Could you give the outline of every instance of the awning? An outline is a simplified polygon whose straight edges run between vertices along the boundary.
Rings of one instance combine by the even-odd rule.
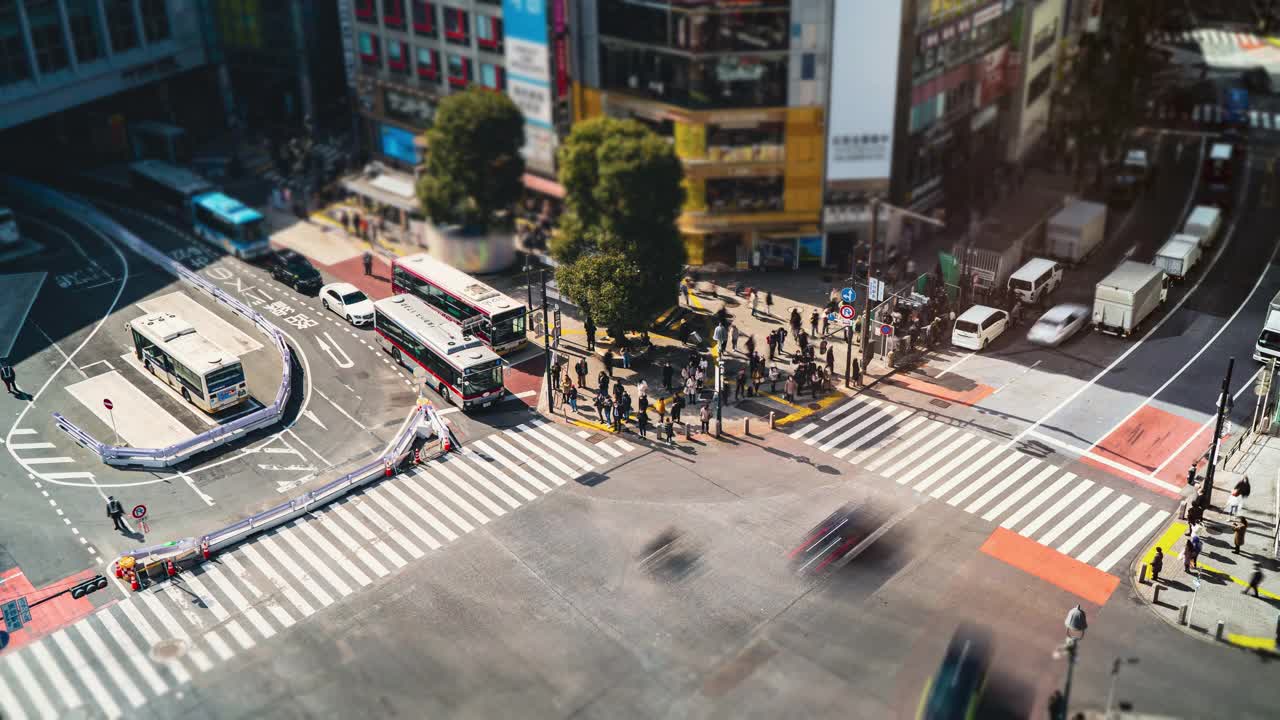
[[[413,188],[411,177],[407,176],[407,184],[399,177],[382,175],[372,181],[359,177],[347,178],[342,181],[343,188],[355,194],[385,205],[397,208],[404,211],[413,213],[421,211],[421,207],[413,195],[406,196],[399,191]]]
[[[558,183],[552,180],[528,173],[522,175],[522,182],[526,188],[542,194],[561,199],[565,198],[565,189]]]

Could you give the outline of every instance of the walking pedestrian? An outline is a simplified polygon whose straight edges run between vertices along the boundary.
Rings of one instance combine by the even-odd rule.
[[[682,415],[682,410],[685,404],[681,396],[677,395],[671,399],[670,415],[674,420],[679,421]]]
[[[779,327],[776,331],[777,338],[776,342],[778,354],[785,354],[785,342],[788,333],[786,329]]]
[[[664,390],[670,392],[672,389],[672,383],[674,370],[669,361],[664,361],[662,368],[662,377]]]
[[[689,306],[689,294],[687,285],[682,281],[679,286],[679,293],[680,303],[686,306]]]
[[[597,375],[597,387],[600,392],[607,396],[610,382],[610,376],[603,370]]]
[[[719,352],[723,353],[726,337],[726,330],[724,324],[718,324],[713,328],[712,337],[717,347]]]
[[[835,357],[833,347],[828,347],[826,351],[826,366],[828,374],[834,374],[834,369]]]
[[[738,351],[737,347],[740,337],[740,332],[737,325],[735,324],[730,327],[730,342],[733,353]]]
[[[1194,534],[1196,526],[1201,522],[1204,514],[1204,507],[1202,503],[1202,497],[1198,496],[1192,503],[1187,512],[1188,530],[1184,535],[1190,536]]]
[[[663,427],[667,443],[675,444],[674,421],[672,416],[668,416],[663,419]]]
[[[830,325],[830,313],[822,313],[822,335],[827,335],[829,331]]]
[[[802,320],[798,309],[793,307],[790,312],[789,317],[789,324],[793,335],[798,335],[802,327]]]
[[[122,519],[125,512],[120,502],[113,496],[109,496],[106,510],[107,514],[112,520],[114,525],[114,529],[118,531],[127,533],[131,531],[124,523]]]
[[[751,291],[751,313],[753,318],[758,317],[758,313],[759,293],[755,291]]]
[[[638,411],[639,416],[643,416],[647,417],[647,412],[649,405],[649,400],[647,394],[641,392],[638,397],[637,402]]]
[[[702,434],[709,434],[709,425],[711,417],[711,411],[710,413],[709,403],[703,403],[703,404],[700,410],[699,417],[701,422]]]
[[[630,369],[632,360],[633,358],[629,347],[624,347],[621,355],[622,361],[622,367],[625,369]]]
[[[700,392],[704,386],[705,380],[705,371],[700,367],[696,370],[694,378],[697,389]]]
[[[362,258],[364,271],[365,276],[372,276],[373,257],[372,253],[366,250],[363,254]]]
[[[698,387],[694,376],[690,376],[685,385],[685,404],[690,405],[694,403],[697,397]]]
[[[743,368],[738,371],[735,388],[735,401],[739,400],[745,393],[747,381],[747,372],[745,368]]]
[[[1263,575],[1260,563],[1255,563],[1249,580],[1249,584],[1243,592],[1243,594],[1248,594],[1251,589],[1256,597],[1260,597],[1260,592],[1259,588],[1263,579]]]
[[[768,369],[768,375],[771,386],[770,393],[776,393],[776,384],[779,376],[779,372],[777,366],[771,364]]]
[[[1198,557],[1203,547],[1203,541],[1199,534],[1200,530],[1199,526],[1192,527],[1192,534],[1187,542],[1186,551],[1190,567],[1194,568],[1198,570]]]
[[[645,410],[645,402],[642,397],[640,412],[637,417],[637,427],[640,438],[646,438],[649,424],[649,419],[647,413]]]
[[[584,332],[586,333],[587,349],[590,352],[595,350],[595,339],[596,327],[591,317],[588,316],[584,324]]]
[[[0,362],[0,381],[2,379],[8,393],[16,395],[20,393],[16,383],[16,371],[7,359]]]
[[[578,413],[578,408],[577,404],[578,398],[578,388],[571,383],[568,383],[564,392],[566,401],[574,413]]]
[[[586,358],[584,355],[575,365],[575,369],[578,380],[578,387],[585,387],[585,381],[589,370],[589,366]]]
[[[1231,515],[1235,515],[1243,511],[1244,504],[1251,491],[1251,487],[1248,476],[1243,476],[1236,484],[1233,488],[1227,507],[1227,513]]]
[[[797,391],[797,382],[794,374],[788,378],[784,384],[784,399],[789,403],[794,402],[795,395]]]
[[[772,318],[772,309],[774,302],[773,297],[771,291],[767,291],[765,297],[766,315]]]
[[[810,322],[811,335],[818,335],[819,313],[816,308],[811,311],[809,320]]]
[[[858,358],[854,357],[851,362],[850,367],[851,378],[856,387],[861,387],[862,383],[860,363]]]
[[[1160,574],[1163,568],[1163,564],[1164,556],[1162,548],[1156,547],[1154,556],[1150,564],[1153,583],[1160,582]]]
[[[613,351],[610,349],[606,351],[603,357],[604,366],[609,378],[613,377],[615,358]]]
[[[549,374],[550,376],[553,391],[559,391],[561,387],[560,367],[562,361],[553,351],[553,355],[551,369]]]
[[[1241,548],[1245,542],[1248,524],[1247,518],[1239,517],[1233,521],[1233,553],[1239,554]]]

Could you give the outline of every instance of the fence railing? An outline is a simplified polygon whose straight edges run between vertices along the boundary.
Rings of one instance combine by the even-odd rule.
[[[5,187],[12,193],[36,205],[72,215],[192,286],[250,322],[273,343],[282,358],[281,383],[271,404],[228,423],[219,425],[203,433],[171,445],[159,448],[135,448],[110,445],[103,443],[59,413],[53,413],[56,425],[76,442],[99,456],[105,463],[117,466],[167,467],[180,463],[197,454],[230,442],[258,429],[272,425],[279,421],[290,398],[292,377],[292,354],[281,331],[250,307],[142,240],[87,201],[20,178],[10,176],[3,179]]]

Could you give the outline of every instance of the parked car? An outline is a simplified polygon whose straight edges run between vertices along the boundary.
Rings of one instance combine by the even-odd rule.
[[[952,344],[958,347],[977,351],[985,349],[989,344],[1000,336],[1009,326],[1009,314],[1005,311],[982,305],[974,305],[956,319],[952,334]]]
[[[272,278],[292,287],[300,293],[313,293],[319,291],[323,283],[321,275],[308,259],[295,251],[287,250],[272,251],[268,261]]]
[[[342,317],[352,324],[359,326],[372,323],[374,316],[374,306],[372,301],[360,290],[350,283],[340,282],[326,285],[321,289],[319,295],[324,308]]]
[[[1029,341],[1035,344],[1051,347],[1055,347],[1066,341],[1088,323],[1090,315],[1089,308],[1076,304],[1062,304],[1054,307],[1042,315],[1030,329],[1027,336]]]

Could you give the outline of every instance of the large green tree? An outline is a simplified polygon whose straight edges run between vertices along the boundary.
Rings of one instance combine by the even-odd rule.
[[[608,328],[614,337],[627,330],[646,330],[655,317],[671,306],[687,255],[676,223],[684,203],[683,168],[671,144],[635,121],[601,117],[577,124],[558,152],[560,181],[566,190],[565,209],[549,250],[560,265],[555,276],[561,289],[591,316],[597,325]]]
[[[436,223],[486,228],[510,218],[509,211],[523,190],[521,178],[525,165],[519,151],[525,141],[523,116],[511,99],[504,94],[474,87],[448,96],[440,102],[432,127],[425,134],[426,146],[425,171],[417,183],[417,194],[425,213]]]

